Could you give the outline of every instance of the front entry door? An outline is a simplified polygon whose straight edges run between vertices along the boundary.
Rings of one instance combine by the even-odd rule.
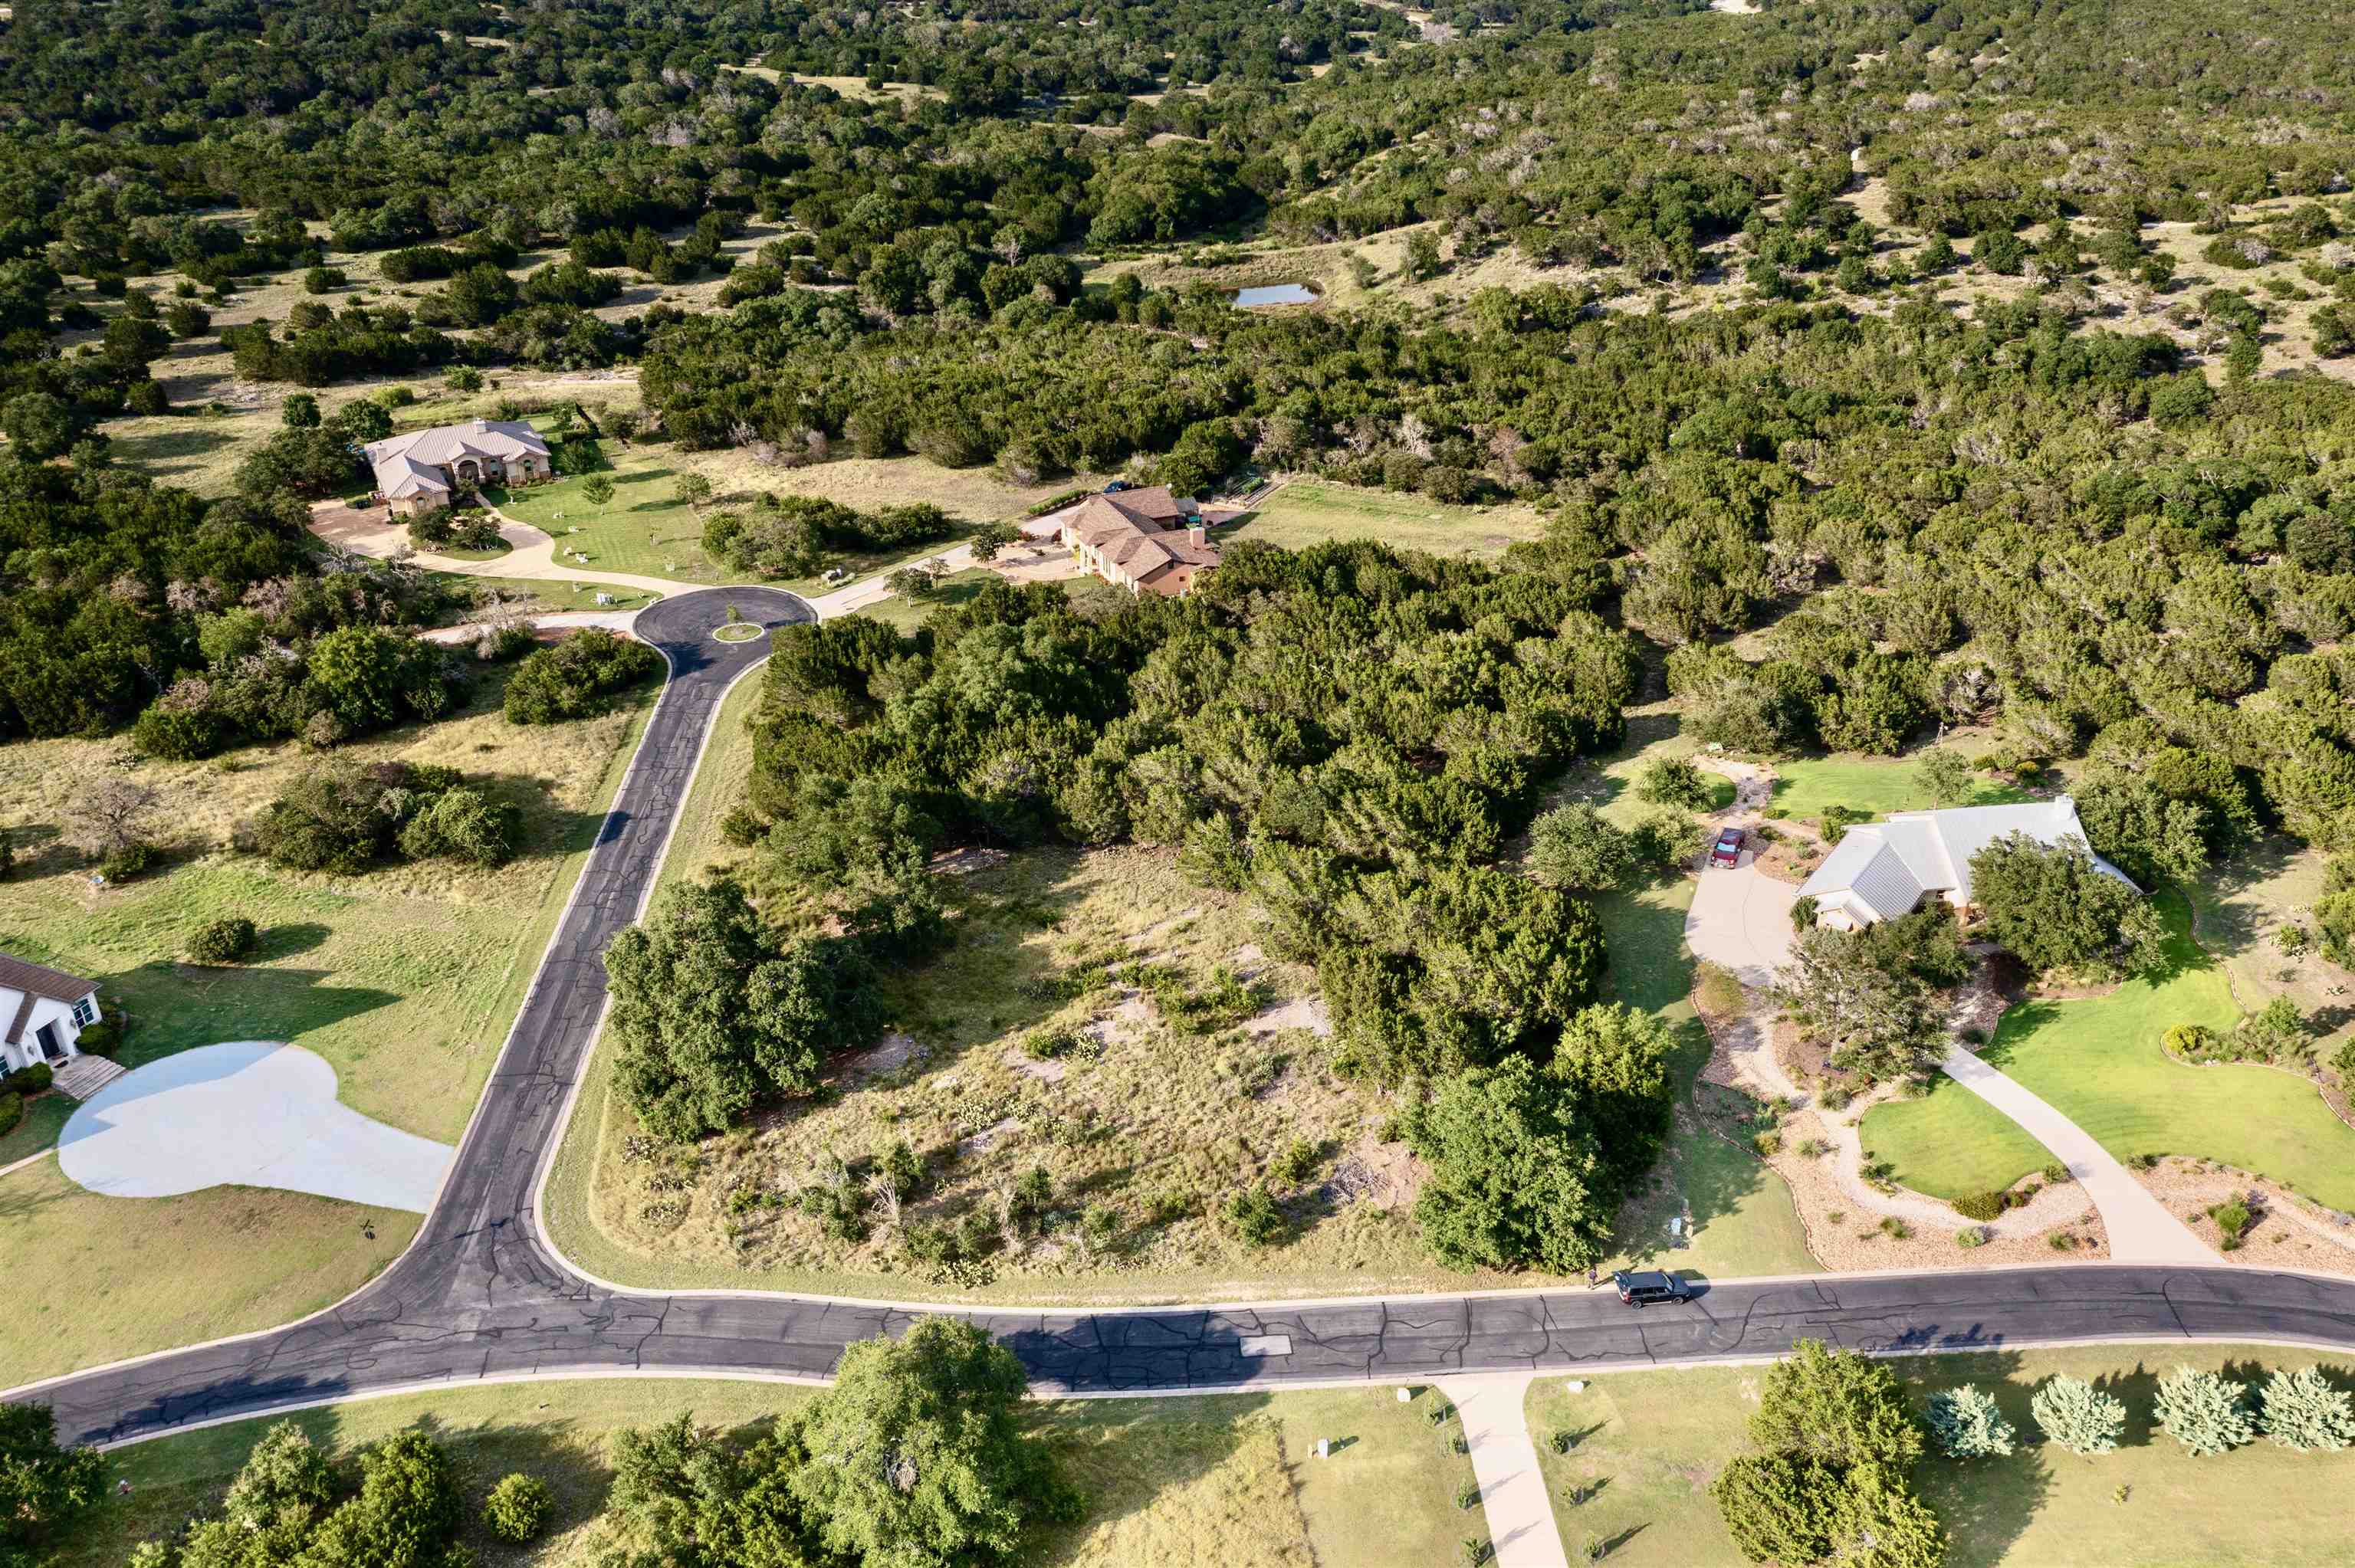
[[[36,1030],[36,1037],[42,1056],[45,1060],[55,1061],[62,1060],[65,1054],[57,1033],[54,1024],[44,1023]]]

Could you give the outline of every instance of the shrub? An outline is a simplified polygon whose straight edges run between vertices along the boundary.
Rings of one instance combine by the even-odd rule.
[[[1696,810],[1707,810],[1714,804],[1714,792],[1709,780],[1690,759],[1678,758],[1659,758],[1646,765],[1638,776],[1636,788],[1639,800]]]
[[[2089,1382],[2062,1374],[2048,1379],[2036,1392],[2030,1401],[2031,1416],[2048,1439],[2073,1454],[2089,1457],[2115,1450],[2125,1429],[2126,1411],[2122,1402],[2095,1389]]]
[[[1316,1171],[1321,1158],[1321,1151],[1317,1144],[1305,1139],[1295,1139],[1274,1164],[1273,1173],[1278,1181],[1288,1186],[1298,1186]]]
[[[2003,1417],[1993,1396],[1968,1383],[1931,1395],[1926,1411],[1926,1422],[1933,1439],[1949,1457],[1965,1458],[2010,1455],[2014,1450],[2015,1429]]]
[[[2045,1165],[2041,1172],[2044,1181],[2051,1185],[2056,1185],[2072,1180],[2067,1165],[2055,1161]]]
[[[1953,1208],[1966,1219],[1984,1222],[1995,1219],[2007,1206],[2003,1193],[1988,1192],[1970,1194],[1953,1202]]]
[[[1050,1060],[1070,1054],[1075,1043],[1072,1032],[1067,1029],[1056,1028],[1033,1031],[1024,1038],[1023,1047],[1026,1054],[1035,1060]]]
[[[2263,1433],[2283,1446],[2300,1452],[2344,1450],[2355,1442],[2355,1404],[2347,1393],[2333,1387],[2318,1366],[2309,1366],[2294,1372],[2276,1369],[2263,1386],[2259,1426]]]
[[[1956,1232],[1955,1238],[1957,1245],[1966,1250],[1975,1249],[1985,1245],[1990,1238],[1989,1233],[1985,1226],[1974,1224],[1963,1227]]]
[[[1836,1112],[1844,1109],[1852,1100],[1852,1093],[1844,1086],[1834,1084],[1825,1087],[1818,1093],[1818,1103],[1823,1108]]]
[[[0,1076],[0,1092],[13,1093],[29,1097],[48,1090],[53,1081],[53,1071],[47,1062],[36,1062],[27,1066]]]
[[[2229,1251],[2237,1249],[2254,1217],[2252,1210],[2244,1199],[2236,1196],[2207,1209],[2208,1215],[2216,1222],[2220,1234],[2222,1250]]]
[[[2218,1454],[2250,1442],[2255,1435],[2255,1420],[2247,1407],[2246,1386],[2228,1382],[2216,1372],[2179,1366],[2177,1372],[2158,1383],[2153,1408],[2158,1425],[2195,1456]]]
[[[81,1029],[75,1042],[77,1050],[84,1054],[112,1055],[121,1045],[121,1032],[119,1026],[112,1022],[102,1019]]]
[[[4,1136],[14,1129],[22,1118],[23,1111],[23,1101],[20,1096],[12,1092],[0,1092],[0,1136]]]
[[[197,962],[215,965],[232,963],[245,956],[253,947],[256,938],[255,922],[244,916],[230,916],[210,922],[198,928],[190,939],[189,955]]]
[[[413,859],[445,857],[484,868],[503,864],[517,852],[521,832],[520,810],[511,802],[495,800],[475,787],[457,786],[443,789],[409,821],[399,838],[402,853]]]
[[[1268,1245],[1275,1240],[1283,1227],[1283,1217],[1277,1205],[1263,1185],[1254,1184],[1230,1197],[1221,1209],[1222,1217],[1241,1241],[1254,1248]]]
[[[541,1531],[552,1505],[548,1487],[537,1478],[518,1472],[506,1475],[493,1488],[485,1501],[483,1517],[485,1529],[496,1539],[515,1544],[527,1543]]]
[[[1884,1215],[1880,1222],[1879,1228],[1881,1233],[1892,1239],[1899,1240],[1909,1239],[1913,1234],[1911,1226],[1900,1217],[1893,1215]]]
[[[1766,1131],[1756,1134],[1753,1139],[1753,1146],[1760,1156],[1770,1159],[1779,1154],[1782,1147],[1782,1140],[1779,1132]]]
[[[2203,1025],[2193,1023],[2180,1023],[2166,1029],[2162,1043],[2169,1053],[2188,1061],[2199,1062],[2208,1060],[2214,1048],[2216,1038],[2214,1032]]]
[[[510,723],[546,724],[580,717],[597,709],[600,698],[663,671],[664,660],[651,646],[602,629],[591,628],[578,632],[561,643],[534,652],[519,664],[506,691],[503,708]]]
[[[104,856],[100,864],[101,872],[108,881],[117,883],[132,880],[150,870],[161,856],[154,845],[144,841],[133,841],[120,845]]]

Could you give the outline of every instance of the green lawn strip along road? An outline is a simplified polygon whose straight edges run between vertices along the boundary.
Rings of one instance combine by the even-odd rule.
[[[1953,1537],[1945,1568],[2325,1568],[2346,1562],[2346,1533],[2324,1516],[2355,1487],[2355,1452],[2297,1454],[2264,1440],[2226,1454],[2197,1458],[2151,1425],[2153,1384],[2179,1363],[2222,1371],[2232,1380],[2255,1383],[2270,1370],[2321,1363],[2341,1388],[2355,1377],[2355,1361],[2282,1347],[2216,1345],[1955,1353],[1897,1361],[1918,1414],[1930,1393],[1967,1382],[1993,1393],[2018,1436],[2013,1456],[1961,1462],[1932,1453],[1914,1470],[1914,1485]],[[1526,1407],[1570,1561],[1579,1562],[1589,1540],[1615,1542],[1606,1559],[1616,1568],[1676,1568],[1741,1562],[1706,1488],[1726,1461],[1744,1447],[1761,1369],[1750,1367],[1601,1374],[1572,1395],[1558,1375],[1533,1383]],[[2130,1414],[2122,1448],[2087,1459],[2042,1443],[2027,1408],[2035,1384],[2059,1372],[2089,1379],[2125,1402]],[[1564,1430],[1580,1436],[1569,1455],[1555,1455],[1550,1437]],[[1598,1488],[1591,1500],[1572,1505],[1562,1492],[1569,1486]]]
[[[2253,1065],[2190,1065],[2166,1055],[2160,1041],[2166,1028],[2185,1022],[2229,1030],[2240,1015],[2221,967],[2190,938],[2188,905],[2178,893],[2158,896],[2170,932],[2165,969],[2092,999],[2023,1002],[2008,1011],[1981,1056],[2062,1111],[2121,1160],[2144,1153],[2206,1158],[2268,1177],[2329,1208],[2355,1210],[2355,1132],[2338,1120],[2309,1082],[2286,1072]],[[1925,1099],[1878,1106],[1865,1118],[1864,1143],[1894,1164],[1899,1181],[1936,1196],[1953,1196],[2007,1184],[2047,1158],[2031,1141],[1998,1155],[1977,1132],[2011,1124],[1958,1086],[1944,1082]],[[1955,1107],[1956,1101],[1981,1107],[1976,1113]]]
[[[528,919],[459,904],[282,878],[256,860],[204,858],[111,890],[98,913],[38,885],[12,892],[7,929],[13,946],[99,979],[135,1019],[119,1058],[129,1067],[195,1046],[231,1040],[282,1039],[316,1051],[336,1068],[342,1102],[407,1131],[453,1143],[463,1130],[633,752],[657,688],[634,692],[592,800],[554,829],[540,855],[500,873],[548,878]],[[8,1384],[289,1321],[350,1294],[397,1255],[419,1226],[419,1216],[263,1189],[220,1188],[168,1198],[125,1201],[89,1193],[45,1161],[0,1181],[0,1377]],[[230,912],[256,918],[262,946],[254,963],[204,969],[172,962],[196,925]],[[43,1113],[53,1137],[64,1117]]]
[[[1469,1457],[1442,1454],[1441,1435],[1424,1418],[1439,1396],[1427,1389],[1403,1405],[1387,1386],[1281,1394],[1040,1403],[1033,1423],[1088,1499],[1084,1518],[1031,1542],[1019,1560],[1030,1568],[1182,1568],[1201,1563],[1233,1568],[1295,1568],[1449,1562],[1463,1536],[1481,1531],[1479,1515],[1457,1510],[1455,1490],[1473,1478]],[[140,1541],[169,1536],[191,1515],[212,1509],[255,1442],[278,1419],[293,1419],[334,1456],[412,1425],[427,1431],[451,1453],[470,1512],[464,1542],[483,1564],[529,1563],[583,1568],[600,1556],[612,1434],[690,1411],[700,1425],[751,1431],[811,1397],[804,1387],[735,1381],[619,1379],[495,1385],[359,1401],[173,1436],[118,1451],[112,1463],[133,1491],[106,1503],[94,1524],[38,1568],[118,1568]],[[504,1545],[481,1530],[473,1512],[496,1478],[519,1469],[546,1482],[555,1502],[546,1537],[529,1549]],[[1331,1458],[1315,1457],[1317,1438],[1332,1440]]]
[[[1774,762],[1768,810],[1796,821],[1815,821],[1834,805],[1881,816],[1894,811],[1934,809],[1938,803],[1921,779],[1917,758],[1836,756]],[[1978,774],[1969,806],[2024,802],[2033,798],[2022,791]]]
[[[1657,1013],[1676,1027],[1680,1046],[1673,1070],[1684,1088],[1677,1105],[1675,1128],[1650,1181],[1624,1207],[1616,1221],[1620,1255],[1604,1266],[1665,1266],[1705,1277],[1773,1276],[1814,1272],[1820,1266],[1810,1254],[1786,1183],[1752,1150],[1721,1130],[1742,1108],[1744,1097],[1699,1078],[1711,1051],[1709,1038],[1690,1003],[1692,960],[1681,936],[1694,880],[1683,877],[1635,893],[1610,895],[1597,901],[1617,1001]],[[1689,1224],[1689,1242],[1678,1246],[1668,1230],[1672,1216]]]
[[[1695,963],[1682,935],[1697,882],[1681,875],[1631,893],[1607,895],[1594,902],[1604,935],[1614,1000],[1657,1013],[1677,1028],[1681,1046],[1674,1069],[1681,1092],[1673,1133],[1649,1183],[1627,1202],[1615,1221],[1622,1254],[1611,1265],[1672,1267],[1701,1276],[1786,1275],[1817,1271],[1786,1183],[1729,1126],[1746,1106],[1746,1096],[1700,1079],[1710,1053],[1710,1040],[1690,1001]],[[1574,769],[1559,798],[1589,801],[1607,819],[1625,828],[1658,809],[1636,796],[1633,783],[1644,766],[1658,758],[1689,756],[1696,748],[1678,733],[1678,715],[1662,706],[1629,714],[1626,742],[1617,753]],[[1732,781],[1709,773],[1721,809],[1733,799]],[[1668,1228],[1671,1217],[1688,1222],[1687,1244],[1673,1245]]]

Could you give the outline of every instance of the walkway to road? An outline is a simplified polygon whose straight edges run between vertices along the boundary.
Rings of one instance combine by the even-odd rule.
[[[2216,1261],[2209,1246],[2092,1137],[2046,1101],[1969,1052],[1956,1046],[1949,1049],[1940,1065],[1950,1077],[2004,1113],[2062,1161],[2101,1214],[2113,1262],[2203,1265]]]
[[[1497,1568],[1568,1568],[1566,1555],[1526,1418],[1526,1394],[1537,1373],[1444,1379],[1438,1390],[1455,1406],[1478,1484]]]

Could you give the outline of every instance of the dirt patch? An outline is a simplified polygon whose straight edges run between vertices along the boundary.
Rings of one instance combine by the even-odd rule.
[[[1363,1202],[1384,1213],[1411,1206],[1429,1170],[1404,1143],[1382,1143],[1376,1133],[1369,1131],[1351,1144],[1337,1160],[1331,1174],[1319,1190],[1319,1196],[1336,1206]]]
[[[913,1037],[903,1033],[894,1032],[888,1034],[876,1045],[847,1058],[838,1075],[845,1083],[855,1084],[869,1082],[898,1073],[911,1063],[920,1062],[930,1054]]]
[[[1289,1029],[1304,1029],[1321,1038],[1327,1038],[1333,1033],[1327,1009],[1322,997],[1295,998],[1273,1007],[1245,1022],[1242,1027],[1252,1035],[1269,1035]]]
[[[977,847],[945,852],[936,854],[929,863],[929,869],[935,874],[964,875],[988,869],[1002,863],[1009,857],[1007,852],[995,848]]]
[[[1055,1084],[1062,1081],[1069,1071],[1061,1060],[1032,1058],[1020,1049],[1008,1047],[1002,1054],[1001,1061],[1013,1070],[1041,1083]]]
[[[2355,1277],[2355,1218],[2321,1208],[2259,1177],[2214,1162],[2169,1156],[2148,1171],[2136,1171],[2137,1178],[2173,1213],[2180,1217],[2226,1264],[2266,1269],[2296,1268]],[[2234,1199],[2244,1201],[2253,1214],[2238,1248],[2222,1251],[2220,1227],[2208,1211]]]
[[[960,1157],[970,1158],[986,1151],[1001,1139],[1022,1129],[1023,1124],[1019,1118],[1007,1117],[960,1140],[957,1145]]]

